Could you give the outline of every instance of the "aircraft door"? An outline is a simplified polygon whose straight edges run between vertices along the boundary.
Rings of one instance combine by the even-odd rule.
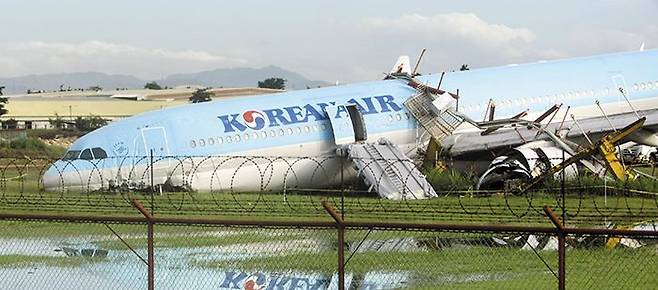
[[[161,157],[165,156],[169,156],[169,151],[166,132],[164,127],[151,127],[149,128],[145,128],[141,130],[142,138],[144,143],[145,153],[146,155],[150,155],[152,149],[153,156]]]
[[[155,160],[154,168],[156,169],[165,167],[169,167],[170,158],[162,158],[170,155],[167,138],[166,131],[164,127],[149,127],[141,130],[142,137],[144,144],[146,159],[144,160],[149,160],[151,152],[153,152],[154,162]]]
[[[363,117],[356,104],[347,104],[345,105],[327,106],[324,110],[326,115],[330,121],[335,143],[337,145],[342,145],[354,143],[360,141],[365,141],[367,138],[367,131]]]

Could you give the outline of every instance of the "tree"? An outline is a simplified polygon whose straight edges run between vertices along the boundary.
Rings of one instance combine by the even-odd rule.
[[[11,119],[3,121],[2,124],[2,128],[8,130],[13,130],[17,129],[17,127],[18,121],[12,118]]]
[[[162,90],[162,87],[154,81],[153,81],[145,84],[144,87],[145,89],[156,90]]]
[[[108,121],[99,116],[90,115],[90,116],[84,118],[79,116],[74,120],[74,125],[77,130],[82,131],[90,131],[101,127],[106,125]]]
[[[192,103],[198,103],[211,101],[212,99],[215,95],[213,92],[208,91],[207,87],[206,89],[197,89],[188,100]]]
[[[66,125],[66,123],[61,116],[59,116],[56,112],[55,114],[55,118],[53,119],[49,118],[49,121],[50,125],[57,129],[64,129],[64,128]]]
[[[258,81],[258,87],[261,88],[266,88],[284,90],[285,88],[286,79],[273,77],[272,78],[268,78],[262,81]]]
[[[3,94],[2,90],[6,87],[0,85],[0,116],[6,114],[8,111],[5,107],[8,101],[8,98],[4,97],[1,97]]]
[[[460,71],[465,71],[470,70],[469,65],[467,64],[462,64],[461,68],[460,66]]]

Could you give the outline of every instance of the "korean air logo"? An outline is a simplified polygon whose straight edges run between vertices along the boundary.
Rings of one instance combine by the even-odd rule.
[[[246,126],[254,130],[259,130],[265,127],[266,122],[266,118],[265,120],[266,115],[261,111],[255,110],[251,110],[243,113],[242,118],[243,116],[244,123]]]

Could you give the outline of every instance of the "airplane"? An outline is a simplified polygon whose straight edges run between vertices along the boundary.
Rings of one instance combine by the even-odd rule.
[[[41,181],[46,191],[89,191],[111,188],[143,188],[155,185],[168,185],[203,192],[239,192],[284,191],[289,188],[320,188],[337,185],[345,179],[359,177],[382,197],[392,199],[422,199],[437,196],[412,161],[432,136],[441,144],[442,153],[458,164],[480,164],[479,188],[487,189],[499,187],[508,178],[531,178],[541,173],[536,169],[554,165],[565,155],[571,156],[579,145],[614,131],[645,115],[646,121],[643,128],[629,137],[627,141],[658,147],[658,49],[610,54],[470,70],[421,75],[411,68],[408,57],[401,57],[385,79],[337,86],[220,100],[152,111],[114,122],[87,134],[75,141],[61,159],[56,161],[43,173]],[[594,161],[582,161],[591,170],[602,170]],[[577,167],[569,167],[570,174],[575,174]],[[397,161],[382,163],[380,159]]]

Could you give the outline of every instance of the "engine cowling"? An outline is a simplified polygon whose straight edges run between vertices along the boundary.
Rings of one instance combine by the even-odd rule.
[[[506,154],[498,157],[493,160],[486,171],[482,175],[479,180],[477,186],[478,190],[495,190],[506,189],[508,184],[517,184],[521,182],[525,182],[546,172],[552,167],[563,162],[563,150],[554,146],[553,143],[546,141],[537,141],[531,142],[515,148]],[[576,176],[578,173],[576,164],[573,164],[565,168],[565,174],[567,178]],[[568,152],[564,152],[564,160],[572,156]],[[556,173],[555,178],[559,177],[561,173]]]

